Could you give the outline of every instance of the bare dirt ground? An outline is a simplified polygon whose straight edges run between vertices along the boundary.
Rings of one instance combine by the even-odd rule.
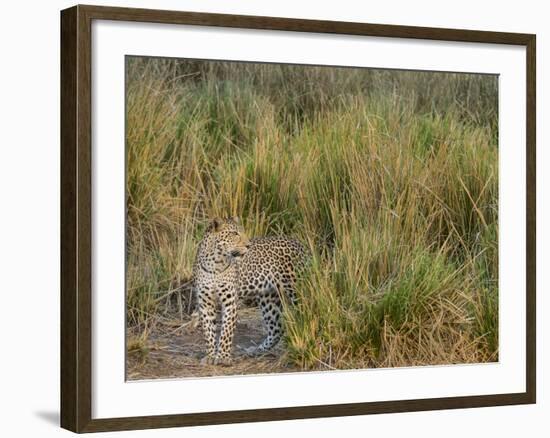
[[[245,348],[259,344],[265,335],[262,319],[258,309],[254,308],[244,308],[239,310],[238,320],[234,339],[233,364],[229,366],[201,365],[200,361],[205,353],[204,344],[200,327],[196,322],[196,318],[187,316],[182,319],[159,319],[150,330],[146,342],[137,349],[129,343],[126,364],[127,380],[133,380],[231,375],[295,372],[300,370],[287,364],[284,358],[284,347],[281,343],[269,353],[256,357],[250,357],[246,355]],[[129,330],[127,339],[132,339],[133,332]]]

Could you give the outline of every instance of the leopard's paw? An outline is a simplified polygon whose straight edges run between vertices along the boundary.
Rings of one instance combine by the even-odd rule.
[[[262,354],[263,351],[257,346],[252,346],[244,349],[246,355],[250,357],[258,356],[258,355]]]
[[[211,354],[207,354],[207,355],[203,357],[200,361],[200,364],[203,365],[214,365],[216,362],[216,358]]]
[[[231,366],[233,362],[231,357],[219,357],[215,359],[214,363],[215,365],[226,366]]]

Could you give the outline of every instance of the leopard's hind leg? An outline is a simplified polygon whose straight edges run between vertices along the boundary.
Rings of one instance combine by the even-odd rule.
[[[280,341],[282,334],[282,305],[278,290],[274,287],[268,287],[259,297],[259,305],[267,332],[267,335],[259,346],[248,350],[248,354],[260,354],[269,350],[275,346]]]

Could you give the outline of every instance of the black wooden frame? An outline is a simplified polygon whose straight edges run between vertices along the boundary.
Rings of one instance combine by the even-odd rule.
[[[536,403],[536,251],[535,247],[536,225],[536,154],[535,150],[536,74],[536,35],[525,34],[311,20],[105,7],[80,5],[61,11],[61,427],[77,432],[87,432],[294,419],[459,408]],[[522,393],[375,402],[170,415],[99,419],[92,419],[92,366],[91,227],[91,179],[92,175],[91,136],[91,20],[115,20],[308,32],[503,44],[525,46],[527,55],[526,125],[527,178],[526,291],[527,317],[526,322],[526,391]]]

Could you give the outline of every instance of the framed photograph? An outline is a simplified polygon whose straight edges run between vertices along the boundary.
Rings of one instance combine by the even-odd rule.
[[[61,12],[61,426],[76,433],[535,403],[535,35],[511,33],[87,6],[76,6]]]

